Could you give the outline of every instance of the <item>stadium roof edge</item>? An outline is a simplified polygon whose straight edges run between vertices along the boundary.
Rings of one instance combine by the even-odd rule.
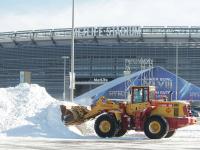
[[[193,41],[198,42],[200,38],[200,26],[190,26],[192,27],[186,26],[142,26],[113,26],[103,27],[98,26],[100,27],[76,27],[75,30],[75,39],[79,40],[86,39],[94,39],[94,41],[97,41],[97,39],[117,39],[117,41],[122,41],[121,39],[125,38],[126,39],[138,39],[135,41],[144,41],[144,38],[148,39],[149,38],[153,38],[164,39],[165,43],[167,42],[166,38],[183,38],[188,40],[186,41]],[[71,28],[54,28],[56,29],[26,30],[22,31],[4,32],[0,32],[0,42],[3,43],[7,43],[14,41],[15,45],[17,41],[24,41],[51,40],[55,42],[55,40],[62,39],[71,39]]]
[[[182,29],[186,28],[191,29],[196,28],[200,28],[200,26],[139,26],[135,25],[131,26],[130,25],[126,26],[83,26],[75,27],[75,29],[91,28],[106,28],[121,27],[140,27],[141,29],[146,28],[177,28]],[[10,31],[0,32],[0,34],[9,33],[16,33],[27,32],[31,32],[46,31],[58,31],[67,30],[71,30],[71,28],[51,28],[47,29],[40,29],[26,30],[22,30]]]

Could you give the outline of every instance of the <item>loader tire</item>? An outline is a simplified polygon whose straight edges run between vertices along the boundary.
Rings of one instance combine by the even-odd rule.
[[[96,119],[94,127],[95,129],[96,134],[100,137],[104,138],[108,137],[109,138],[114,137],[116,132],[117,127],[117,123],[115,118],[111,115],[107,114],[105,114],[100,116]]]
[[[119,129],[115,134],[115,137],[120,137],[126,134],[127,130],[128,129],[124,129],[123,128]]]
[[[169,138],[173,136],[175,132],[175,130],[171,131],[169,131],[165,137],[165,138]]]
[[[144,132],[147,137],[151,139],[159,139],[163,137],[167,134],[168,130],[168,123],[165,118],[158,116],[152,116],[146,120],[144,124]]]

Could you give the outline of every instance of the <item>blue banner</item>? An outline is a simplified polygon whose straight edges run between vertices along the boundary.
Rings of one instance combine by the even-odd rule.
[[[103,85],[103,89],[92,98],[97,99],[101,96],[104,96],[110,99],[125,99],[127,98],[127,94],[129,90],[129,87],[135,85],[135,86],[148,85],[156,86],[156,95],[157,99],[159,99],[165,96],[169,97],[170,93],[172,93],[172,99],[175,100],[176,98],[176,75],[172,73],[161,67],[155,67],[151,69],[153,70],[145,70],[137,72],[128,76],[122,77],[120,79],[116,79],[110,82]],[[180,100],[187,100],[189,101],[200,100],[200,88],[179,77],[178,76],[177,84],[177,88],[178,90],[177,95],[177,99]],[[110,88],[105,88],[108,86]]]

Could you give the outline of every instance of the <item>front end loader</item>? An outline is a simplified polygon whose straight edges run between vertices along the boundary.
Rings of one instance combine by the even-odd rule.
[[[93,105],[89,108],[81,106],[72,106],[71,109],[67,109],[65,105],[61,105],[62,119],[65,125],[78,125],[83,123],[91,119],[95,119],[95,123],[94,128],[97,135],[102,138],[121,137],[129,130],[141,131],[144,132],[147,137],[151,139],[159,139],[164,137],[167,138],[171,137],[175,133],[176,129],[197,123],[197,119],[192,116],[190,104],[186,102],[182,101],[173,101],[159,100],[155,100],[155,87],[149,86],[134,86],[130,88],[130,92],[128,101],[114,101],[107,99],[103,96],[99,98],[95,105]]]

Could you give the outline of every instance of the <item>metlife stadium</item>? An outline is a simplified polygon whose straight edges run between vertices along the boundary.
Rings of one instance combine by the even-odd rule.
[[[200,87],[200,31],[200,27],[174,26],[165,27],[159,26],[147,26],[142,27],[138,26],[119,26],[117,27],[81,27],[75,29],[75,62],[76,84],[76,89],[75,94],[76,96],[97,86],[121,76],[125,73],[135,72],[139,70],[149,68],[149,67],[160,66],[174,73],[176,73],[182,78]],[[54,29],[8,32],[0,33],[0,87],[14,86],[20,82],[19,75],[20,71],[30,71],[32,76],[32,82],[44,86],[51,95],[57,98],[61,98],[63,94],[63,82],[64,60],[61,56],[70,56],[71,44],[71,31],[70,27],[65,29]],[[70,72],[70,57],[66,62],[67,81],[69,81],[68,72]],[[69,83],[67,82],[67,88]]]

